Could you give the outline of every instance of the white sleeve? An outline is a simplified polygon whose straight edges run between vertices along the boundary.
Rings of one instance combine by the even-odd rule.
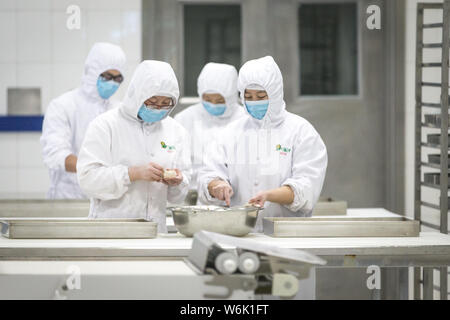
[[[301,135],[297,137],[296,142],[293,148],[292,176],[283,182],[282,185],[290,186],[294,193],[294,201],[290,204],[284,206],[288,209],[294,212],[300,212],[306,214],[311,213],[320,195],[325,177],[327,165],[327,152],[326,147],[317,131],[310,125],[310,127],[302,131]]]
[[[177,146],[177,151],[176,158],[174,166],[182,172],[183,176],[183,180],[180,185],[174,186],[169,186],[167,198],[169,202],[174,204],[181,203],[185,198],[187,194],[189,189],[189,185],[192,173],[190,141],[190,137],[188,133],[183,128],[183,135],[180,142]]]
[[[89,125],[78,157],[77,166],[77,175],[80,186],[84,193],[90,197],[105,200],[117,199],[123,196],[127,191],[130,184],[130,180],[128,172],[128,167],[124,165],[113,165],[110,148],[111,146],[111,135],[106,125],[100,122],[98,118]]]
[[[40,141],[42,148],[42,155],[44,163],[49,169],[60,170],[65,170],[65,160],[67,156],[73,153],[72,142],[72,129],[66,112],[64,106],[57,103],[53,100],[49,105],[44,118],[41,138]]]
[[[204,163],[199,170],[198,177],[198,196],[201,202],[217,205],[223,204],[225,202],[214,198],[211,196],[208,190],[208,186],[211,181],[216,179],[220,179],[226,181],[231,185],[229,180],[228,169],[226,161],[227,158],[226,147],[223,142],[218,141],[217,143],[212,143],[205,152],[204,159]]]

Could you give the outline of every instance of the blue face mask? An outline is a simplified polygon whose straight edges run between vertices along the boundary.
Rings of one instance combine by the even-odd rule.
[[[267,112],[269,104],[269,100],[262,100],[260,101],[245,101],[245,103],[247,110],[251,116],[259,120],[263,119],[265,115]]]
[[[218,116],[223,115],[226,109],[226,104],[214,104],[210,102],[204,101],[202,101],[202,103],[204,107],[208,112],[209,113],[214,116]]]
[[[156,122],[161,120],[165,117],[168,112],[168,110],[160,110],[148,108],[144,103],[140,108],[138,112],[138,116],[145,122],[150,123]]]
[[[119,83],[118,83],[113,80],[106,81],[104,78],[100,76],[97,81],[97,89],[99,94],[102,99],[108,99],[116,92],[119,87]]]

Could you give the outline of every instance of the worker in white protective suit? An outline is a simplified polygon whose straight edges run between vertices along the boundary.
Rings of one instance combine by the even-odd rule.
[[[191,171],[189,136],[186,130],[177,122],[168,116],[176,104],[179,96],[178,82],[172,68],[168,63],[157,61],[144,61],[137,68],[132,78],[125,97],[120,106],[101,115],[90,124],[80,151],[77,167],[78,178],[81,188],[91,199],[90,218],[142,218],[157,222],[159,232],[166,232],[166,202],[180,203],[187,194]],[[166,170],[170,170],[171,175],[166,175]]]
[[[237,77],[237,72],[234,66],[226,64],[216,63],[208,63],[203,68],[198,78],[197,83],[198,94],[201,100],[201,102],[191,106],[176,115],[174,118],[184,126],[191,135],[191,156],[193,167],[193,173],[190,185],[190,190],[197,190],[197,172],[204,163],[204,158],[208,155],[207,151],[210,144],[215,143],[223,128],[236,119],[247,116],[241,105],[238,102]]]
[[[212,204],[240,205],[248,203],[265,207],[260,211],[255,230],[259,232],[263,229],[262,218],[269,216],[310,216],[321,192],[327,167],[327,153],[326,148],[320,136],[309,122],[297,115],[287,112],[283,96],[283,81],[281,72],[272,57],[267,56],[262,58],[246,62],[239,71],[238,87],[246,110],[250,116],[237,120],[224,130],[219,147],[212,152],[216,157],[201,168],[199,175],[199,197]]]
[[[50,186],[47,197],[51,199],[81,199],[85,197],[78,184],[76,173],[77,158],[87,128],[90,122],[99,115],[113,107],[110,97],[116,92],[123,80],[123,70],[126,60],[124,52],[119,46],[107,43],[96,43],[88,54],[80,87],[63,94],[51,101],[45,114],[41,139],[42,152],[44,163],[49,168]]]

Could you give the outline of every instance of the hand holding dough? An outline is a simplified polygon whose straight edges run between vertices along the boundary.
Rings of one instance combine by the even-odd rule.
[[[164,172],[163,178],[165,179],[169,179],[176,178],[177,174],[176,170],[169,169],[165,169]]]
[[[180,170],[178,169],[166,169],[164,170],[163,179],[163,183],[165,183],[170,186],[175,186],[180,184],[183,180],[183,176]]]

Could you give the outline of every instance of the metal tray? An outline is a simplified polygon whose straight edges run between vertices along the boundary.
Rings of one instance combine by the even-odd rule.
[[[428,162],[432,164],[435,164],[440,165],[440,154],[429,154],[428,157]],[[449,160],[448,166],[450,169],[450,162]],[[448,159],[450,160],[450,155],[448,155]]]
[[[264,234],[274,237],[415,237],[419,236],[419,221],[412,220],[405,217],[369,218],[345,217],[327,217],[310,217],[306,218],[296,217],[269,217],[263,219]]]
[[[312,216],[319,216],[328,215],[326,216],[335,215],[346,215],[347,213],[347,202],[328,197],[321,197],[317,203],[313,210]]]
[[[424,173],[424,182],[430,184],[434,185],[438,187],[440,184],[440,173]],[[448,181],[448,186],[450,186],[450,178]],[[448,176],[450,177],[450,173]]]
[[[0,217],[87,217],[89,213],[90,203],[88,200],[57,200],[35,199],[0,199]]]
[[[427,137],[427,141],[429,144],[440,145],[441,137],[441,135],[439,134],[428,134]],[[450,148],[450,136],[449,134],[449,140],[448,145]]]
[[[244,206],[227,208],[218,206],[181,206],[169,208],[172,212],[175,226],[180,233],[191,238],[194,233],[202,230],[235,236],[245,236],[254,228],[257,220],[258,212],[262,209],[255,207],[248,207]]]
[[[0,222],[2,236],[12,239],[120,239],[143,238],[155,238],[157,235],[157,223],[148,221],[144,219],[93,219],[81,218],[77,219],[71,218],[58,218],[60,219],[50,218],[33,219],[25,218],[15,218],[11,219],[2,219]]]
[[[441,125],[441,115],[439,114],[426,114],[424,117],[425,121],[425,124],[430,124],[428,125],[436,126],[440,127]],[[449,116],[449,121],[450,119],[450,114]]]

